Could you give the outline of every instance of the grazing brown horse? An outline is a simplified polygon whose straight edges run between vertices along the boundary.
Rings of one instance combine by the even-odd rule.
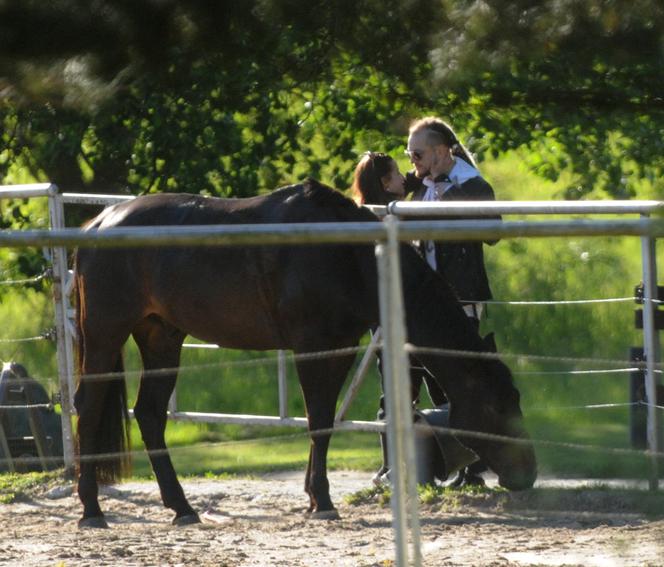
[[[80,378],[76,396],[80,466],[78,492],[84,508],[80,526],[106,526],[98,500],[98,482],[112,482],[123,473],[127,443],[127,405],[120,349],[131,334],[139,347],[144,369],[134,410],[165,505],[175,511],[174,523],[183,524],[199,521],[177,479],[164,442],[168,400],[174,388],[182,343],[187,334],[225,347],[241,349],[289,349],[298,354],[356,346],[369,328],[378,324],[377,272],[372,245],[249,246],[245,247],[174,247],[130,249],[79,249],[75,257]],[[142,197],[107,208],[87,225],[88,230],[132,226],[374,221],[378,219],[337,192],[311,180],[283,188],[268,195],[244,199],[222,199],[183,194],[163,194]],[[497,360],[421,355],[420,360],[438,378],[451,403],[450,427],[527,439],[517,392],[507,367]],[[482,351],[483,345],[448,285],[407,245],[402,246],[403,282],[409,341],[418,346]],[[297,358],[296,365],[312,437],[304,487],[309,496],[309,511],[313,516],[336,517],[336,511],[330,498],[326,464],[330,433],[313,434],[333,427],[336,400],[355,357],[351,353],[321,358]],[[531,488],[536,476],[535,456],[530,444],[470,438],[463,442],[478,453],[499,476],[499,483],[510,489]],[[94,379],[93,375],[118,372],[112,379]]]

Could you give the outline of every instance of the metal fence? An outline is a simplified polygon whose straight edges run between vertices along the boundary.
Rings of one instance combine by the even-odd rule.
[[[416,219],[424,217],[430,220],[413,220],[395,225],[399,240],[433,239],[444,240],[467,240],[491,238],[614,235],[641,236],[644,291],[644,343],[646,354],[646,386],[648,401],[648,446],[653,450],[660,446],[658,420],[654,405],[657,377],[653,368],[659,359],[659,343],[654,321],[657,273],[655,255],[655,239],[661,234],[663,221],[649,220],[650,215],[664,210],[664,203],[657,201],[536,201],[502,202],[446,203],[394,202],[385,207],[369,207],[380,216]],[[0,234],[0,245],[11,246],[41,245],[51,247],[58,359],[63,415],[73,415],[74,365],[73,350],[75,331],[71,321],[73,310],[69,302],[72,280],[66,261],[66,247],[80,244],[81,232],[77,229],[66,229],[64,219],[64,204],[108,205],[134,198],[130,196],[61,193],[51,184],[0,187],[0,199],[48,197],[51,230]],[[236,245],[260,242],[295,244],[311,240],[313,233],[318,242],[358,242],[377,241],[385,238],[385,228],[378,226],[368,226],[364,223],[345,223],[341,226],[327,226],[323,234],[318,223],[303,223],[284,228],[278,225],[199,227],[162,227],[158,235],[151,229],[131,228],[85,234],[86,242],[99,246],[140,246],[171,242],[183,245],[209,244],[220,245]],[[174,397],[171,401],[169,414],[171,418],[198,421],[266,425],[307,426],[303,417],[289,417],[286,412],[287,397],[284,353],[280,353],[279,374],[279,416],[256,416],[178,411]],[[606,215],[640,215],[640,220],[596,220],[582,219],[542,222],[472,220],[444,222],[430,219],[461,216],[481,217],[500,215]],[[377,344],[374,340],[366,351],[337,414],[337,426],[345,428],[381,430],[382,426],[378,423],[342,421],[370,363]],[[73,464],[73,439],[69,420],[64,420],[65,462]]]
[[[410,529],[416,564],[419,556],[417,506],[413,469],[412,421],[408,396],[399,396],[398,392],[408,391],[399,269],[398,242],[416,240],[482,240],[494,238],[628,235],[641,237],[644,289],[644,342],[647,355],[648,447],[652,454],[651,488],[657,489],[657,452],[661,445],[660,435],[661,419],[655,410],[657,381],[655,369],[659,359],[659,343],[654,322],[657,292],[656,277],[655,240],[664,235],[664,221],[649,219],[649,214],[664,210],[664,203],[652,201],[572,202],[484,202],[447,204],[396,202],[379,212],[388,213],[384,223],[304,223],[292,225],[252,225],[165,227],[153,228],[131,227],[85,232],[64,226],[64,204],[78,202],[101,204],[126,199],[119,197],[59,194],[55,185],[43,185],[0,188],[0,198],[49,197],[51,230],[6,231],[0,234],[0,247],[49,246],[53,257],[53,291],[58,341],[58,369],[62,396],[63,430],[66,463],[73,463],[73,447],[71,427],[73,382],[73,334],[68,320],[70,281],[65,248],[75,246],[179,246],[202,245],[228,246],[262,244],[376,243],[380,286],[381,326],[384,333],[386,392],[390,418],[387,427],[395,464],[393,501],[398,564],[408,564],[407,534]],[[578,219],[557,221],[439,220],[397,220],[402,217],[493,216],[497,214],[510,215],[538,214],[639,214],[640,219]],[[280,401],[280,416],[232,416],[222,414],[216,421],[304,426],[304,418],[287,418]],[[172,417],[204,420],[214,416],[174,411]],[[358,422],[357,427],[379,430],[379,424]],[[353,422],[343,422],[346,428]]]

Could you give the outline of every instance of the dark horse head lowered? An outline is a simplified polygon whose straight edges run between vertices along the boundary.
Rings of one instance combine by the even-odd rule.
[[[175,511],[177,524],[198,521],[179,484],[164,441],[168,400],[175,384],[182,343],[186,335],[234,349],[291,349],[297,354],[356,346],[367,330],[378,323],[377,274],[372,245],[266,245],[249,247],[174,247],[131,249],[78,249],[75,261],[80,382],[76,394],[80,464],[78,492],[84,507],[82,526],[106,525],[98,501],[98,481],[111,482],[123,473],[127,443],[127,409],[121,350],[130,335],[139,347],[144,369],[134,410],[166,506]],[[376,221],[376,217],[336,192],[312,180],[249,199],[221,199],[182,194],[163,194],[143,197],[110,207],[87,225],[88,230],[132,226]],[[507,368],[498,361],[421,355],[421,359],[438,379],[451,401],[451,427],[527,439],[519,405],[519,397]],[[411,246],[403,245],[402,254],[408,337],[413,344],[429,347],[482,351],[483,345],[447,284],[425,265]],[[345,354],[324,358],[297,357],[296,364],[311,432],[333,428],[336,400],[355,356]],[[518,489],[532,486],[537,472],[532,446],[469,438],[466,442],[498,473],[502,485]],[[329,493],[326,464],[330,433],[312,435],[305,485],[312,514],[328,517],[336,515]]]

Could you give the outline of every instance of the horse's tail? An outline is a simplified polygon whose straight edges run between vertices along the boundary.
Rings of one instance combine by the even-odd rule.
[[[108,383],[105,393],[99,425],[96,432],[94,452],[103,456],[97,460],[97,480],[101,483],[113,483],[123,477],[129,476],[131,472],[129,421],[127,406],[127,394],[122,355],[120,352],[114,371],[114,376]]]
[[[127,395],[122,354],[118,355],[112,376],[95,376],[87,377],[83,375],[83,364],[85,357],[85,340],[82,330],[82,323],[86,310],[84,287],[84,279],[76,269],[74,287],[76,300],[77,360],[78,387],[75,396],[75,406],[79,415],[76,436],[76,443],[79,460],[99,455],[95,460],[97,481],[108,485],[131,473],[129,420],[127,405]],[[93,446],[83,454],[80,444],[81,414],[87,407],[89,411],[100,411],[96,429],[93,433]]]

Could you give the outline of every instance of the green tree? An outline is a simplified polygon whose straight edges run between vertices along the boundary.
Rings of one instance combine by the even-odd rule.
[[[6,0],[0,4],[0,177],[8,181],[19,167],[36,180],[50,180],[69,191],[144,193],[164,190],[247,196],[312,175],[342,189],[347,187],[358,153],[370,148],[399,154],[409,118],[430,112],[449,118],[479,157],[521,147],[529,166],[540,175],[555,180],[561,171],[573,169],[564,197],[655,195],[662,192],[664,122],[662,98],[662,7],[656,0],[477,1],[369,0],[302,3],[294,0],[223,1],[212,3],[193,0],[139,1],[102,0],[92,4],[69,0],[50,2]],[[12,226],[22,214],[18,203],[3,208],[4,225]]]
[[[446,21],[437,37],[431,58],[433,74],[437,81],[472,106],[469,129],[481,133],[483,148],[494,153],[526,145],[533,152],[533,165],[540,174],[552,179],[568,164],[575,169],[576,179],[567,189],[567,198],[580,198],[595,188],[601,188],[612,198],[629,198],[636,194],[637,178],[649,178],[661,194],[663,188],[659,182],[663,170],[664,108],[664,6],[661,2],[646,0],[551,0],[539,1],[468,0],[444,2]],[[540,155],[541,147],[551,150]]]

